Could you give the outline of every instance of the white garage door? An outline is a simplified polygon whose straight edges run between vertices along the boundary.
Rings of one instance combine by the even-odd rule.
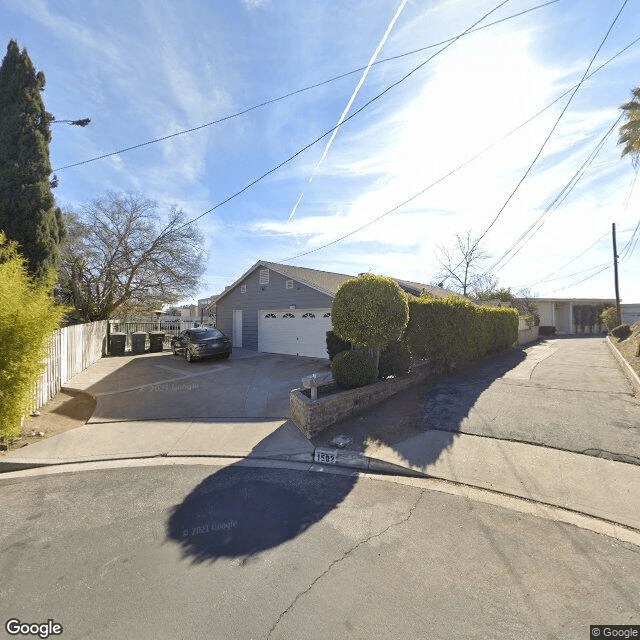
[[[328,358],[326,347],[326,332],[332,329],[331,309],[285,309],[283,310],[267,310],[259,311],[258,334],[258,350],[262,352],[288,354],[324,358]]]

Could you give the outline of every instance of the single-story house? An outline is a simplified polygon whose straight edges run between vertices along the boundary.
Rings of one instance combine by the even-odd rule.
[[[557,334],[599,333],[603,330],[599,318],[599,310],[604,307],[615,306],[615,299],[575,298],[531,298],[530,300],[536,305],[540,318],[540,326],[554,326]]]
[[[621,304],[621,309],[622,319],[623,323],[632,324],[640,321],[640,303],[635,304]]]
[[[354,276],[269,262],[260,260],[221,293],[216,301],[216,326],[232,338],[233,347],[266,352],[326,358],[326,332],[332,329],[331,312],[332,301],[339,287]],[[412,295],[418,296],[424,291],[439,298],[457,294],[448,290],[419,283],[396,279],[401,288]]]

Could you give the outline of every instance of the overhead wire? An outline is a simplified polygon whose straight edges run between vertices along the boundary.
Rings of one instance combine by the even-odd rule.
[[[580,258],[595,246],[605,237],[609,235],[609,230],[596,239],[593,243],[579,254],[560,267],[545,276],[541,279],[527,286],[526,288],[530,288],[538,284],[552,280],[551,276],[556,274]]]
[[[244,115],[250,112],[336,81],[365,70],[366,65],[330,78],[264,101],[231,114],[200,125],[162,136],[117,150],[80,161],[68,164],[52,170],[52,173],[94,162],[137,149],[201,130]],[[543,3],[484,25],[475,27],[450,38],[423,47],[375,61],[372,66],[374,66],[406,57],[449,43],[451,44],[461,37],[493,26],[556,3],[561,0],[549,0]]]
[[[363,111],[390,91],[405,81],[441,53],[447,49],[490,15],[509,2],[511,0],[503,0],[464,31],[451,41],[389,86],[369,100],[347,117],[338,125],[332,127],[293,154],[246,185],[242,188],[199,215],[185,223],[178,229],[193,223],[219,208],[240,195],[268,176],[275,172],[329,135],[339,126],[343,126],[352,120]]]
[[[624,0],[615,17],[611,23],[604,37],[590,60],[582,77],[576,86],[545,139],[526,170],[495,216],[487,227],[476,240],[475,245],[476,247],[480,242],[493,227],[521,186],[533,168],[556,129],[571,103],[577,92],[588,76],[592,65],[600,51],[604,45],[617,21],[628,1]]]
[[[399,204],[379,215],[368,222],[329,242],[314,248],[287,258],[282,258],[280,262],[287,262],[316,252],[338,243],[352,236],[387,216],[394,213],[449,177],[467,166],[538,117],[578,86],[577,83],[558,96],[554,100],[523,122],[470,158]],[[601,64],[588,75],[587,80],[597,73],[614,60],[640,41],[640,37],[638,37]]]
[[[571,288],[588,280],[611,268],[612,264],[608,264],[595,273],[588,276],[578,281],[554,290],[553,290],[548,293],[554,293]]]
[[[573,190],[588,168],[602,149],[605,143],[608,138],[618,125],[622,118],[622,113],[601,138],[595,147],[580,167],[573,175],[543,212],[518,238],[486,272],[494,271],[498,272],[503,269],[506,264],[511,261],[542,227],[546,221],[544,218],[555,208],[559,207]],[[534,230],[537,224],[540,223],[538,227]],[[532,232],[528,238],[527,235]]]
[[[623,248],[620,253],[620,259],[624,261],[628,260],[633,253],[637,244],[639,236],[637,237],[638,232],[640,229],[640,220],[639,220],[630,239]],[[636,167],[633,180],[625,201],[624,208],[627,210],[634,190],[636,185],[638,175],[638,171]]]

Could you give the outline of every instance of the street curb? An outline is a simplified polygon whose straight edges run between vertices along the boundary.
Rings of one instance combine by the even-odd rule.
[[[460,498],[490,505],[550,521],[569,525],[626,543],[632,544],[640,548],[640,530],[571,509],[510,495],[484,488],[420,474],[411,475],[394,473],[391,468],[396,466],[369,458],[374,468],[379,463],[384,469],[377,473],[367,472],[361,469],[334,464],[323,465],[312,460],[302,461],[289,461],[284,459],[248,458],[208,455],[210,456],[178,457],[157,456],[153,457],[47,465],[48,469],[43,469],[41,474],[35,467],[27,469],[25,475],[10,476],[5,479],[30,478],[67,473],[106,470],[119,468],[188,465],[206,465],[220,467],[235,466],[253,468],[290,469],[302,472],[328,473],[338,475],[355,475],[381,482],[390,482],[456,496]],[[360,463],[368,457],[352,451],[360,459]]]
[[[353,469],[364,472],[371,472],[385,474],[403,475],[409,477],[415,477],[428,478],[433,476],[404,466],[391,463],[372,457],[367,456],[362,453],[345,449],[318,447],[313,451],[312,462],[325,465]]]
[[[629,380],[634,390],[634,395],[640,397],[640,378],[612,342],[609,336],[606,336],[605,340],[624,373]]]

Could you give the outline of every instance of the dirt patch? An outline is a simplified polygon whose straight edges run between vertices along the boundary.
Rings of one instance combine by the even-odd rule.
[[[631,325],[632,334],[624,340],[620,340],[612,336],[610,338],[621,354],[634,370],[634,371],[640,375],[640,358],[639,354],[640,342],[640,322]]]
[[[28,418],[23,424],[21,437],[8,442],[0,438],[0,443],[8,446],[8,451],[0,451],[0,457],[10,452],[28,445],[84,425],[89,419],[95,410],[96,402],[91,396],[80,392],[60,391],[45,405],[40,410],[40,416]]]

